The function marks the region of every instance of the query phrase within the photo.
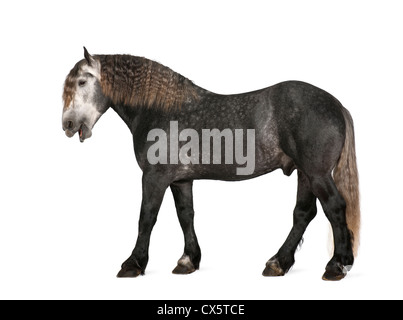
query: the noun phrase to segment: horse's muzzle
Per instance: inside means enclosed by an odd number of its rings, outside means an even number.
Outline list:
[[[66,136],[70,138],[74,136],[78,131],[79,133],[79,138],[80,142],[84,142],[84,140],[89,138],[92,136],[92,132],[90,128],[85,124],[83,122],[77,129],[75,126],[74,122],[70,120],[67,120],[63,122],[63,129],[65,132]]]

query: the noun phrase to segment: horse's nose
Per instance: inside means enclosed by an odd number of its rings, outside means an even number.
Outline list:
[[[67,137],[71,138],[75,134],[74,127],[74,122],[71,120],[67,120],[63,121],[63,130],[64,130]]]
[[[64,121],[63,125],[63,129],[66,130],[70,130],[74,128],[74,124],[73,121],[69,120],[65,121]]]

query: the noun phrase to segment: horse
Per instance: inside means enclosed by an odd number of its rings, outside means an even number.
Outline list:
[[[298,182],[296,206],[293,212],[293,225],[286,240],[275,255],[266,262],[263,276],[284,276],[295,263],[294,255],[308,225],[317,214],[317,199],[330,223],[333,239],[333,254],[326,266],[322,279],[327,280],[339,280],[344,278],[353,265],[359,245],[360,217],[358,174],[356,158],[353,120],[348,110],[332,95],[310,84],[299,81],[285,81],[263,89],[247,93],[226,95],[216,94],[198,86],[188,79],[159,63],[146,58],[129,55],[91,55],[84,46],[84,58],[75,64],[64,81],[62,127],[69,138],[77,133],[81,143],[91,137],[93,128],[98,119],[111,107],[126,124],[132,133],[135,156],[142,173],[142,199],[139,220],[137,241],[131,255],[123,263],[117,277],[136,277],[144,274],[149,258],[148,252],[151,234],[166,190],[170,188],[174,198],[177,214],[184,236],[184,252],[173,271],[174,274],[189,274],[199,269],[201,258],[201,251],[194,228],[193,181],[203,179],[238,181],[249,179],[280,169],[289,177],[297,169]]]

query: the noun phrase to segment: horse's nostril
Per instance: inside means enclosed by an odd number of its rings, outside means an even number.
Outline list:
[[[72,121],[68,121],[67,124],[67,129],[71,129],[75,126],[74,125]]]

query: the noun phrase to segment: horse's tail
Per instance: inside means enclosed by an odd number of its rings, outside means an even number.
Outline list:
[[[353,252],[354,256],[357,256],[359,244],[360,230],[360,212],[359,189],[359,183],[356,159],[355,144],[353,120],[348,110],[343,107],[340,107],[345,120],[346,128],[345,142],[338,162],[333,172],[333,177],[338,190],[340,192],[346,203],[346,214],[347,226],[351,233]]]

